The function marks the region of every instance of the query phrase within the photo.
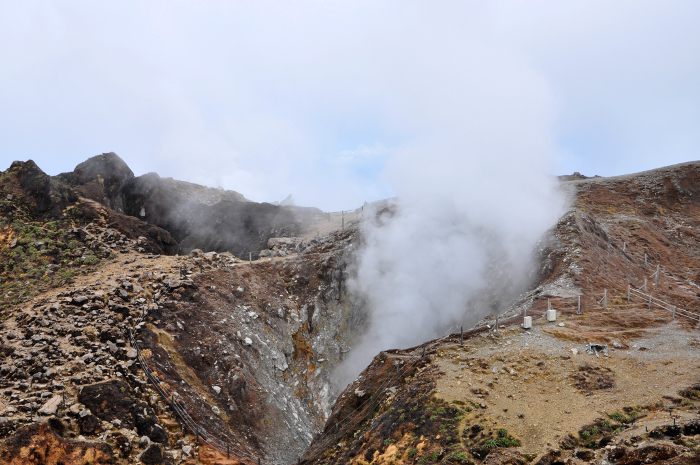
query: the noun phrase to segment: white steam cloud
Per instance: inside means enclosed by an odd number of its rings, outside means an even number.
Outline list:
[[[551,135],[554,118],[552,99],[545,81],[525,63],[519,62],[505,50],[496,46],[465,50],[462,72],[451,74],[432,87],[421,99],[422,108],[410,112],[416,127],[427,128],[413,145],[390,159],[388,177],[397,194],[395,214],[367,215],[363,230],[365,242],[360,252],[356,279],[351,282],[351,289],[366,299],[369,309],[369,326],[340,370],[341,383],[358,374],[380,350],[411,346],[442,335],[462,324],[467,327],[486,315],[504,310],[531,281],[537,268],[534,260],[537,243],[564,212],[565,198],[550,172],[556,145]]]

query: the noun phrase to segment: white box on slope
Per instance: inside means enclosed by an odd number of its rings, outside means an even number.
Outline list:
[[[548,322],[552,322],[556,321],[557,316],[556,315],[556,310],[554,309],[548,309],[546,312],[546,318]]]
[[[523,322],[522,327],[525,329],[530,329],[532,326],[532,317],[530,316],[525,316],[523,320]]]

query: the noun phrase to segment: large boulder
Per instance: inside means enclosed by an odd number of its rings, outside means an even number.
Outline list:
[[[134,418],[132,413],[136,410],[136,401],[129,385],[121,380],[115,379],[89,385],[83,387],[78,396],[78,400],[88,408],[93,415],[100,419],[105,421],[120,420],[125,426],[134,427]]]

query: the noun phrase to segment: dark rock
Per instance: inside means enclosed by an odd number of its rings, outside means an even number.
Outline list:
[[[156,443],[167,444],[168,440],[168,435],[166,431],[158,424],[154,424],[151,428],[149,433],[147,435],[152,441]]]
[[[541,457],[541,459],[535,465],[565,465],[565,462],[561,459],[561,455],[562,455],[560,450],[551,450]]]
[[[80,433],[84,435],[93,435],[99,432],[101,428],[101,423],[99,419],[95,415],[89,414],[78,419],[78,422]]]
[[[623,447],[614,448],[608,455],[608,460],[617,465],[639,465],[657,462],[675,457],[679,454],[678,450],[672,446],[661,444],[656,445],[652,445],[632,450],[631,451]]]
[[[120,419],[125,426],[130,427],[134,427],[134,417],[131,412],[137,407],[130,388],[128,384],[120,380],[110,380],[107,381],[85,386],[81,390],[77,399],[88,408],[97,417],[102,420],[109,421],[116,419]]]
[[[700,420],[694,420],[684,425],[683,430],[683,434],[687,436],[699,435],[700,433]]]
[[[5,182],[12,183],[15,189],[19,189],[22,193],[15,201],[27,205],[34,217],[57,217],[67,205],[77,200],[77,194],[58,180],[54,180],[40,169],[33,160],[29,160],[25,162],[15,161],[6,172],[9,176],[5,178]]]
[[[122,434],[117,432],[112,434],[111,436],[119,451],[121,458],[127,458],[131,453],[133,448],[131,443],[127,437]]]
[[[163,452],[161,446],[156,444],[151,444],[140,456],[139,458],[141,462],[147,465],[152,465],[161,464],[163,461]]]
[[[134,177],[134,174],[125,162],[115,153],[103,153],[103,154],[92,157],[76,166],[72,173],[65,173],[59,176],[69,182],[83,196],[101,203],[117,211],[123,211],[123,203],[121,193],[122,186],[129,180]]]

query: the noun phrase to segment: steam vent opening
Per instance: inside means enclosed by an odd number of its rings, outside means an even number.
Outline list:
[[[530,5],[459,2],[300,2],[291,5],[231,2],[123,5],[17,2],[0,13],[2,80],[0,139],[0,465],[404,465],[699,464],[700,452],[700,163],[697,159],[699,91],[698,2],[577,3]]]

